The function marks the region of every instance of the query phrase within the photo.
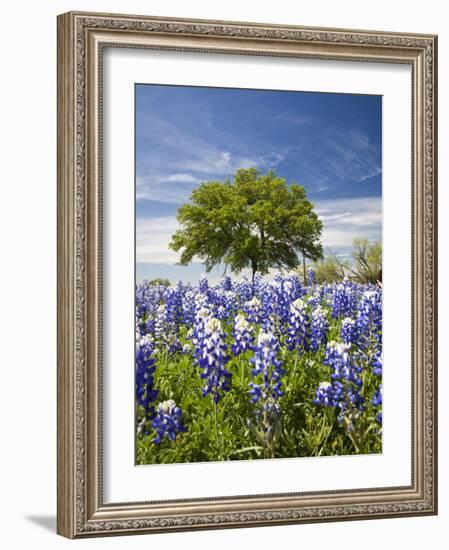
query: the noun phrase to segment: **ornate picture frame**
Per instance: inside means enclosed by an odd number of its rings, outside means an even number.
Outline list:
[[[428,515],[437,514],[437,87],[437,36],[429,35],[334,29],[124,15],[71,12],[58,17],[58,470],[58,533],[69,538],[127,534],[288,524],[295,523]],[[314,491],[310,492],[151,501],[151,494],[146,502],[105,503],[103,496],[103,350],[102,177],[102,56],[105,48],[129,48],[307,59],[403,64],[411,67],[412,177],[411,231],[412,239],[412,312],[411,454],[411,484],[406,486]]]

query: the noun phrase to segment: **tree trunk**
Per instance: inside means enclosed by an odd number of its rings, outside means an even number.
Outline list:
[[[254,284],[255,275],[257,271],[257,262],[253,260],[251,261],[252,271],[252,283]]]
[[[306,269],[305,256],[304,251],[302,255],[303,259],[303,273],[304,285],[307,286],[307,278]]]

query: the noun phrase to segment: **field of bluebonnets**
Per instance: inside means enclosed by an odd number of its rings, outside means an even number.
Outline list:
[[[211,285],[206,278],[201,278],[197,286],[179,283],[175,287],[143,282],[136,289],[136,463],[144,464],[377,453],[382,451],[382,290],[380,285],[361,284],[346,280],[318,285],[310,269],[306,286],[297,275],[277,275],[270,281],[257,276],[253,282],[225,277],[217,285]]]

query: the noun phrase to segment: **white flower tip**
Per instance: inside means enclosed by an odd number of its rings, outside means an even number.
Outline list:
[[[158,409],[162,412],[166,414],[169,414],[176,406],[176,404],[174,400],[170,399],[165,401],[164,401],[159,404]]]

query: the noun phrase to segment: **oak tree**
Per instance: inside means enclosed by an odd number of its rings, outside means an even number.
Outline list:
[[[232,271],[238,273],[245,268],[251,269],[253,281],[256,273],[266,274],[270,268],[293,269],[299,266],[302,258],[305,265],[305,258],[315,261],[323,256],[321,242],[322,224],[314,210],[313,205],[307,198],[304,187],[295,183],[289,184],[272,170],[264,174],[254,168],[238,170],[232,180],[204,182],[193,191],[189,202],[179,208],[177,217],[180,227],[173,235],[169,247],[176,251],[181,251],[179,264],[186,265],[196,257],[202,260],[207,271],[222,263],[230,267]]]

